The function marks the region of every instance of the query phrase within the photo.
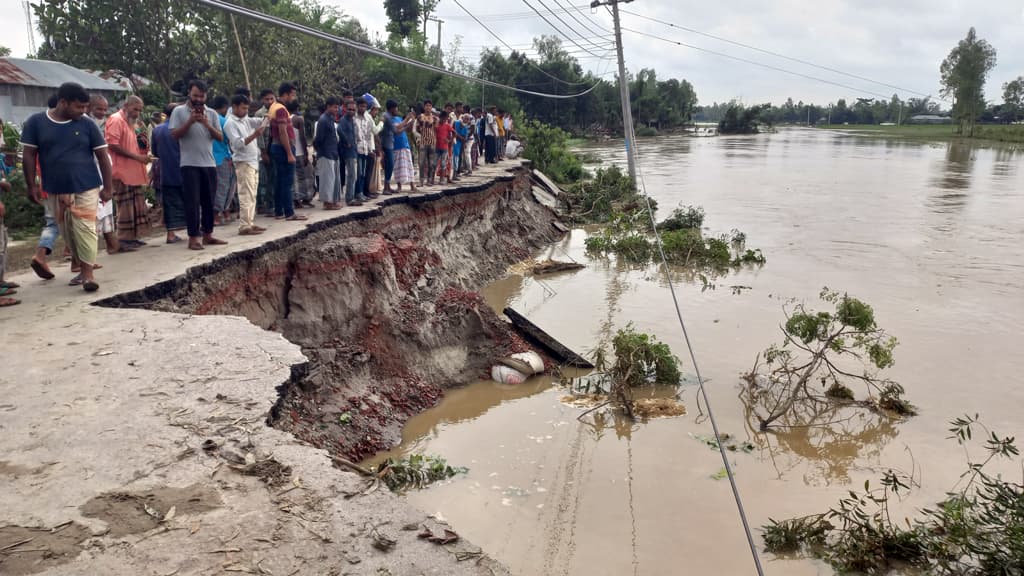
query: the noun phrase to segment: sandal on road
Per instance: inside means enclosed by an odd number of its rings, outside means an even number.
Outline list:
[[[84,279],[80,273],[72,278],[69,282],[68,286],[78,286],[83,285]]]
[[[0,307],[6,307],[16,305],[22,303],[18,300],[13,298],[4,297],[0,297]]]
[[[7,296],[11,296],[17,293],[17,289],[6,287],[0,286],[0,297]]]
[[[0,288],[16,289],[20,287],[20,285],[14,282],[0,281]]]
[[[34,259],[31,262],[30,266],[37,276],[45,280],[52,280],[55,276],[47,267],[46,265]]]
[[[285,218],[285,220],[290,221],[303,221],[308,220],[308,216],[297,214],[292,215],[292,216]]]
[[[99,284],[94,281],[85,281],[83,284],[83,288],[85,292],[89,292],[89,293],[97,291],[99,288]]]

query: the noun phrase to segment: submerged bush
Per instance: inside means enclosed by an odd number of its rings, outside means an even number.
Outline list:
[[[616,165],[606,168],[599,168],[592,178],[578,182],[567,190],[564,199],[567,210],[573,219],[580,222],[607,223],[622,214],[631,214],[641,210],[646,211],[646,201],[638,192],[628,174],[624,172]],[[657,204],[651,199],[652,209],[657,210]]]
[[[1004,576],[1024,574],[1024,485],[991,474],[987,469],[993,460],[1014,458],[1020,455],[1013,437],[1002,437],[984,427],[975,415],[952,420],[951,437],[966,449],[967,465],[958,486],[934,507],[924,509],[916,519],[892,518],[890,506],[894,498],[900,498],[916,483],[903,473],[887,471],[875,487],[866,481],[862,492],[852,491],[827,512],[781,521],[772,520],[763,528],[762,538],[767,551],[775,553],[803,552],[826,561],[840,573],[884,574],[896,567],[909,564],[923,573],[940,576]],[[984,431],[983,457],[975,461],[967,449],[977,427]]]
[[[517,132],[524,145],[523,156],[532,161],[535,168],[548,176],[557,183],[566,184],[576,182],[582,178],[584,173],[581,159],[569,149],[569,134],[560,129],[535,120],[517,121]]]
[[[678,207],[671,213],[669,217],[658,225],[659,231],[672,231],[686,229],[695,229],[699,230],[703,224],[705,217],[705,213],[702,207],[688,206],[682,207]]]
[[[637,332],[630,323],[626,328],[618,330],[612,342],[615,358],[611,373],[613,379],[629,387],[633,387],[651,383],[677,385],[681,377],[678,358],[673,355],[669,346],[657,340],[654,336]]]
[[[426,456],[418,454],[413,454],[397,460],[390,458],[379,465],[376,472],[379,479],[385,483],[392,491],[399,492],[414,488],[422,488],[432,483],[449,479],[458,474],[468,472],[467,468],[454,468],[448,465],[444,459],[436,456]]]

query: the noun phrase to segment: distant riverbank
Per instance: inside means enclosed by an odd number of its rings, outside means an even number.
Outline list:
[[[825,129],[851,132],[866,133],[874,136],[939,141],[963,140],[968,141],[1012,143],[1024,143],[1024,125],[978,125],[975,129],[975,135],[972,139],[956,134],[954,125],[904,125],[900,126],[866,125],[832,125]]]

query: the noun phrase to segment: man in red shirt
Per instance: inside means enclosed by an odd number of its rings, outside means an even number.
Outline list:
[[[142,188],[148,181],[147,167],[151,160],[148,154],[140,150],[135,129],[144,106],[142,99],[132,94],[126,100],[121,110],[108,118],[105,127],[105,136],[111,157],[116,217],[117,237],[120,242],[129,246],[139,246],[145,243],[138,238],[149,230],[151,224],[147,214],[148,210]]]
[[[272,130],[269,151],[275,169],[274,190],[274,202],[275,218],[279,220],[306,220],[305,215],[299,215],[294,212],[294,199],[293,195],[296,165],[295,146],[297,142],[295,130],[287,105],[295,99],[297,90],[294,85],[286,82],[280,85],[278,100],[269,108],[268,115],[271,119]]]
[[[444,183],[445,179],[451,184],[450,165],[450,156],[449,152],[453,138],[454,131],[451,121],[451,117],[447,114],[442,114],[435,129],[437,162],[435,169],[439,174],[439,184]]]

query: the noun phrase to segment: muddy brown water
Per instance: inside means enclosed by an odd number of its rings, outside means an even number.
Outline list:
[[[676,270],[678,295],[722,430],[758,446],[752,453],[732,453],[740,489],[752,524],[821,511],[889,466],[917,472],[922,484],[898,509],[904,515],[935,501],[955,483],[964,465],[964,452],[947,438],[948,420],[964,413],[979,413],[990,428],[1008,435],[1024,436],[1019,413],[1024,403],[1021,327],[1024,323],[1024,153],[1007,148],[906,142],[798,129],[758,137],[693,139],[668,137],[640,141],[642,173],[663,217],[677,204],[701,205],[707,212],[706,231],[717,235],[738,227],[768,257],[767,265],[714,279],[715,290]],[[722,466],[718,454],[698,439],[712,432],[697,407],[691,367],[664,280],[656,268],[636,269],[587,258],[582,247],[587,231],[575,230],[568,238],[537,256],[584,261],[587,269],[538,280],[511,275],[484,290],[495,309],[511,305],[575,349],[585,353],[610,331],[629,322],[669,343],[681,358],[689,381],[678,390],[689,411],[686,416],[633,424],[605,415],[585,426],[575,419],[582,410],[559,402],[565,391],[546,377],[513,388],[485,381],[449,393],[439,406],[410,420],[397,453],[435,453],[471,471],[450,482],[407,495],[413,503],[452,522],[457,529],[521,575],[588,574],[753,574],[753,569],[727,481],[713,478]],[[874,306],[879,323],[901,340],[890,376],[902,383],[921,415],[899,423],[869,416],[828,430],[795,432],[766,438],[750,433],[737,394],[738,374],[750,368],[757,352],[778,339],[782,299],[799,298],[813,304],[825,285],[858,296]],[[832,574],[828,567],[817,561],[780,559],[764,554],[767,574]],[[619,162],[619,147],[592,145],[585,150],[608,162]],[[730,285],[750,286],[735,295]]]

